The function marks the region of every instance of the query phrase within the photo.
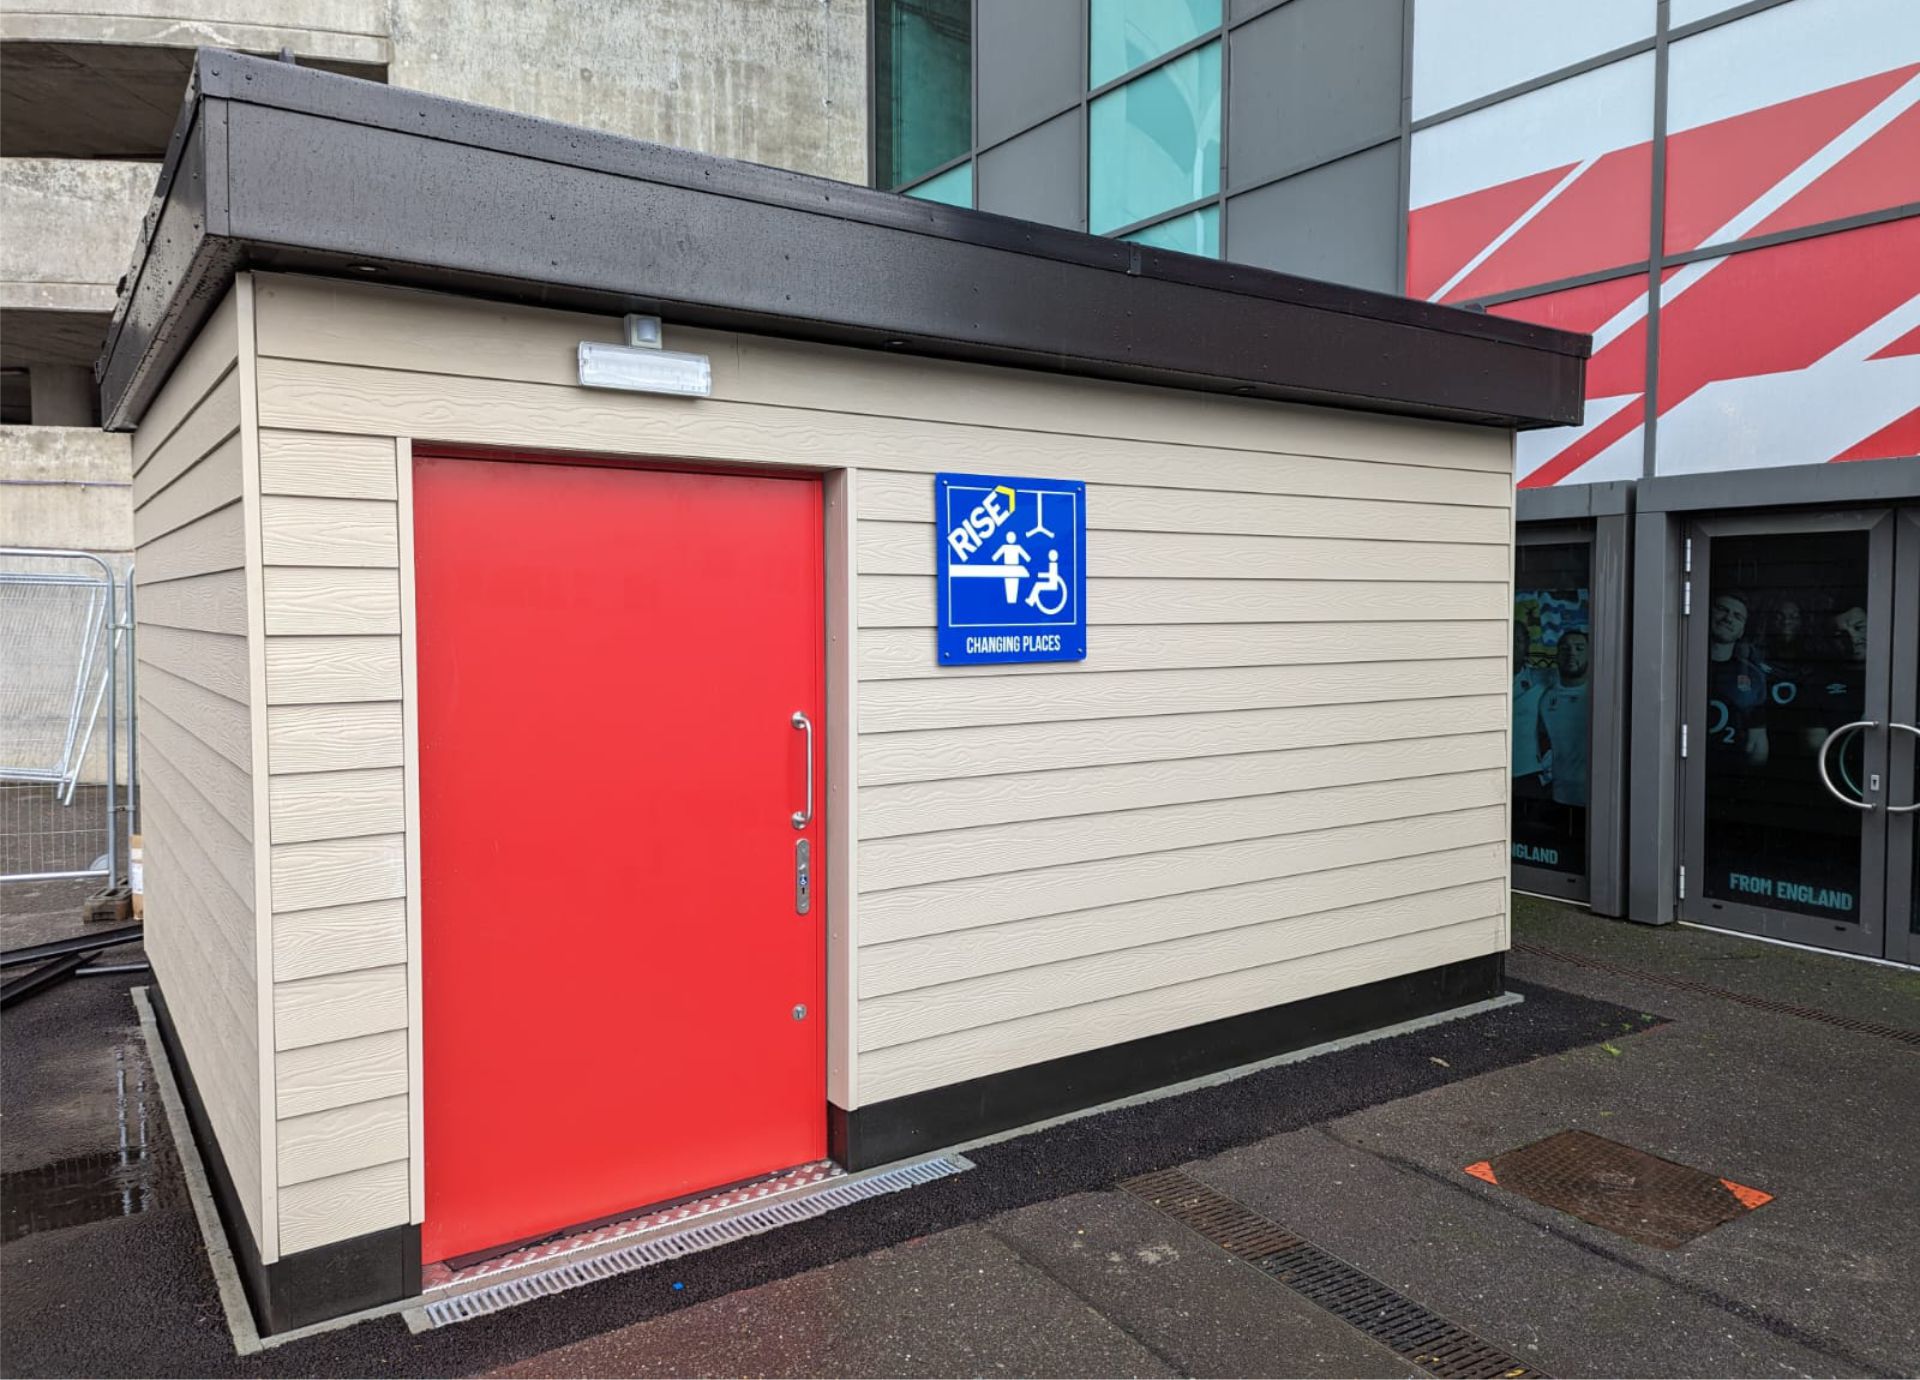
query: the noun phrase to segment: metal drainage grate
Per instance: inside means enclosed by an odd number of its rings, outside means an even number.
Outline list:
[[[1543,1376],[1540,1372],[1409,1299],[1384,1284],[1181,1171],[1168,1170],[1126,1180],[1119,1186],[1286,1285],[1298,1294],[1434,1376],[1467,1380]]]
[[[1773,1195],[1587,1132],[1570,1129],[1466,1167],[1465,1172],[1641,1244],[1671,1249],[1682,1245],[1771,1201]]]
[[[1531,943],[1514,943],[1513,949],[1552,960],[1666,987],[1715,997],[1758,1009],[1808,1020],[1859,1033],[1920,1047],[1920,1030],[1852,1018],[1817,1009],[1760,997],[1664,973],[1617,964]]]
[[[520,1304],[812,1219],[838,1208],[947,1177],[972,1167],[967,1161],[955,1156],[940,1156],[864,1177],[836,1180],[831,1186],[802,1196],[748,1210],[740,1214],[653,1237],[597,1255],[574,1260],[560,1266],[444,1297],[409,1312],[408,1321],[419,1331],[481,1317]]]

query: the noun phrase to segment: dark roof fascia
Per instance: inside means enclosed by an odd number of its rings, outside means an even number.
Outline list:
[[[690,324],[1105,378],[1516,428],[1578,423],[1589,338],[1512,320],[1155,249],[662,146],[267,60],[203,49],[98,369],[107,427],[130,430],[236,272],[251,267],[331,274],[604,313],[647,311]]]

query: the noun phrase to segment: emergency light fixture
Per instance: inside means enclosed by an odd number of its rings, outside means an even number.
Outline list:
[[[707,355],[668,351],[661,348],[661,323],[659,317],[629,314],[624,319],[625,345],[613,345],[583,340],[578,346],[578,374],[580,386],[681,396],[711,396],[711,365]]]

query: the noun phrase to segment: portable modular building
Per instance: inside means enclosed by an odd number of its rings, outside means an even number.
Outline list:
[[[262,1328],[274,1331],[418,1292],[422,1268],[809,1160],[863,1168],[1500,991],[1507,911],[1513,432],[1579,420],[1586,338],[627,141],[272,62],[204,52],[100,369],[107,425],[134,433],[147,924],[162,1023]],[[699,389],[703,397],[587,386],[601,378]]]

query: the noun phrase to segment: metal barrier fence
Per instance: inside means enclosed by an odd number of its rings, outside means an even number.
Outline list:
[[[131,783],[137,781],[131,569],[122,582],[107,561],[87,552],[0,547],[0,882],[99,877],[111,888],[124,876],[125,836],[135,805]]]

